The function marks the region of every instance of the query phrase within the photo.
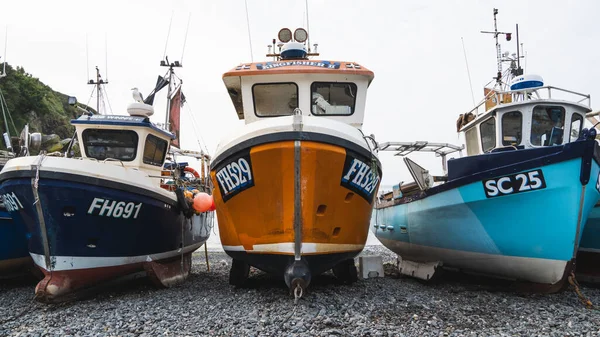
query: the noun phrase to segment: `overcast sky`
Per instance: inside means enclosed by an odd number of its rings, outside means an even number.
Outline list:
[[[517,23],[527,56],[525,72],[542,75],[546,84],[591,94],[592,102],[600,100],[600,68],[596,63],[600,54],[600,27],[597,22],[600,5],[599,1],[403,1],[308,0],[310,37],[311,43],[319,43],[320,59],[354,61],[374,71],[375,78],[368,92],[364,132],[375,134],[377,141],[407,141],[424,140],[460,143],[454,124],[459,114],[470,110],[473,106],[461,41],[463,36],[468,59],[475,99],[480,100],[486,83],[496,74],[495,46],[492,36],[481,34],[479,30],[493,30],[492,8],[499,8],[498,30],[513,32]],[[196,1],[110,1],[31,1],[3,1],[1,22],[8,28],[8,63],[25,67],[27,71],[57,91],[77,97],[80,102],[87,103],[92,87],[85,83],[94,73],[93,67],[98,65],[110,84],[106,86],[113,114],[126,114],[126,106],[132,101],[130,88],[136,86],[145,96],[151,91],[157,76],[167,70],[158,65],[163,56],[171,14],[174,18],[166,51],[171,60],[182,60],[184,67],[177,72],[184,80],[184,91],[188,101],[182,116],[183,148],[200,149],[189,118],[193,114],[209,153],[213,153],[224,130],[240,125],[222,81],[222,74],[240,63],[251,61],[244,0]],[[305,1],[289,0],[270,1],[247,0],[254,62],[264,60],[268,45],[282,27],[296,28],[304,25]],[[383,185],[411,179],[400,158],[382,152],[380,156],[384,166]],[[441,173],[440,160],[429,153],[412,157],[435,174]],[[158,102],[155,123],[164,120],[164,102]],[[510,42],[502,41],[503,50],[516,51],[516,38]],[[183,60],[182,53],[187,22],[192,15]],[[0,45],[4,46],[3,27]],[[86,34],[89,52],[86,58]]]

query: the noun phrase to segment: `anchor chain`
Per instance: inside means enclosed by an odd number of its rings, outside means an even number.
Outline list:
[[[588,309],[600,310],[600,309],[596,308],[591,301],[586,297],[585,297],[581,291],[580,286],[577,280],[576,280],[574,272],[571,272],[570,276],[568,278],[569,283],[574,287],[574,289],[580,300]]]
[[[298,301],[303,295],[303,290],[299,283],[297,284],[294,290],[294,305],[296,305]]]

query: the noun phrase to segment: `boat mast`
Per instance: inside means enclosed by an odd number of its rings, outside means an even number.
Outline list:
[[[9,113],[7,104],[1,91],[0,92],[0,107],[2,111],[5,128],[6,131],[3,135],[6,147],[9,152],[12,152],[13,150],[11,142],[11,138],[8,124],[6,114]],[[3,68],[0,74],[0,79],[7,76],[6,73],[6,65],[7,43],[7,28],[5,34],[5,44],[4,55]]]
[[[96,91],[97,101],[96,110],[97,114],[101,114],[100,111],[100,98],[102,94],[101,91],[101,85],[103,84],[107,84],[110,82],[106,81],[105,81],[101,78],[98,66],[96,66],[96,79],[95,81],[91,79],[88,82],[88,84],[97,86],[96,87]]]
[[[496,17],[498,13],[498,9],[494,8],[493,10],[494,22],[494,32],[486,31],[481,31],[481,33],[494,34],[495,42],[496,46],[497,60],[497,75],[494,79],[496,80],[496,85],[502,86],[502,55],[501,48],[500,44],[498,40],[498,35],[503,34],[506,36],[506,40],[510,42],[512,33],[506,32],[498,32],[497,27],[497,19]]]
[[[174,68],[178,67],[182,67],[182,64],[178,61],[174,61],[173,63],[169,63],[168,57],[166,55],[164,60],[160,61],[160,66],[169,68],[168,73],[168,82],[167,103],[165,119],[165,130],[170,131],[169,119],[170,115],[171,101],[171,97],[172,90],[171,86],[174,75]]]

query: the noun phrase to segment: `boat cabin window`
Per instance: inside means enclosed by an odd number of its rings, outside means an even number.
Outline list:
[[[563,131],[565,116],[565,109],[560,106],[535,106],[532,113],[531,140],[532,145],[539,146],[548,146],[562,144],[563,140]]]
[[[482,144],[482,149],[484,153],[496,147],[496,136],[495,117],[492,117],[481,123],[480,127],[480,131]]]
[[[356,100],[357,87],[355,83],[325,82],[313,82],[311,86],[311,111],[313,115],[344,115],[344,116],[353,114]]]
[[[143,163],[156,166],[162,166],[167,151],[168,143],[166,140],[157,137],[153,135],[149,134],[146,139],[144,149]]]
[[[252,88],[255,113],[258,117],[283,116],[293,114],[294,109],[298,107],[298,86],[294,83],[266,83],[264,84],[255,84]]]
[[[127,130],[95,129],[85,129],[82,134],[85,152],[88,157],[103,160],[107,158],[117,159],[123,161],[130,161],[135,160],[138,142],[138,136],[135,131]]]
[[[476,127],[472,127],[472,128],[466,131],[465,134],[466,143],[467,151],[467,155],[475,155],[479,153],[479,144],[477,132],[477,128]]]
[[[514,111],[502,114],[502,145],[505,146],[515,145],[515,146],[520,144],[522,139],[522,114],[518,111]]]
[[[570,142],[572,142],[578,139],[580,134],[583,123],[583,118],[580,114],[574,113],[573,114],[571,120],[570,138]]]

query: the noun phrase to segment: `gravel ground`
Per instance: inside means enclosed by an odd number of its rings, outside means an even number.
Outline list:
[[[328,273],[312,280],[309,290],[296,306],[283,281],[253,270],[249,286],[245,288],[235,289],[228,285],[228,273],[231,259],[221,252],[209,252],[211,272],[207,272],[203,252],[194,253],[193,273],[185,284],[169,289],[156,289],[145,278],[110,287],[96,296],[73,302],[52,305],[37,303],[32,299],[35,282],[23,280],[0,283],[0,336],[277,336],[539,336],[600,336],[600,311],[585,308],[572,289],[557,294],[545,295],[526,295],[515,293],[496,281],[450,273],[430,284],[396,275],[392,266],[396,256],[382,247],[368,246],[363,255],[382,255],[386,264],[386,277],[363,280],[349,286],[338,284],[332,274]],[[582,291],[594,304],[600,304],[600,288],[582,287]]]

